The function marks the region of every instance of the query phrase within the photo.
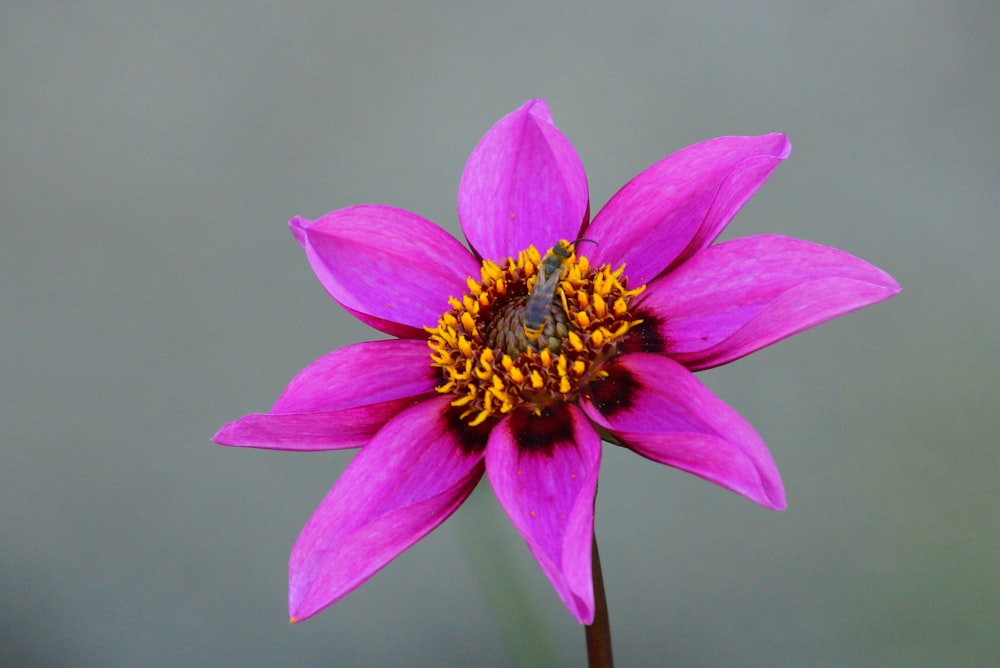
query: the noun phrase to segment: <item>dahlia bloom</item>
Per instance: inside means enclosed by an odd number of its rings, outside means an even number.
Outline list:
[[[320,282],[337,302],[363,322],[393,338],[349,345],[316,360],[294,378],[268,413],[248,415],[223,427],[213,439],[223,445],[302,451],[362,448],[306,524],[291,553],[289,607],[293,622],[308,618],[346,595],[453,514],[486,474],[499,501],[574,618],[589,625],[594,614],[591,560],[595,497],[603,440],[627,448],[648,459],[686,471],[776,510],[787,505],[778,470],[762,439],[741,416],[702,385],[692,372],[724,364],[840,315],[889,298],[901,289],[887,273],[840,250],[782,236],[762,235],[712,244],[736,213],[791,150],[783,134],[723,137],[696,144],[660,160],[627,183],[590,221],[587,180],[579,156],[553,123],[545,101],[533,99],[500,120],[481,140],[466,164],[458,190],[458,214],[471,251],[427,219],[390,206],[364,205],[337,210],[314,221],[295,216],[289,224]],[[526,323],[526,308],[540,309],[544,319],[536,329]]]

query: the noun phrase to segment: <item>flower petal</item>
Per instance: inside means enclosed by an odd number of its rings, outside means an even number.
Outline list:
[[[527,410],[518,411],[501,421],[491,433],[486,456],[487,474],[499,502],[525,540],[542,569],[571,613],[583,624],[592,623],[594,614],[594,599],[591,569],[595,495],[601,455],[601,440],[576,406],[561,404],[544,411],[539,417]]]
[[[710,244],[783,159],[790,154],[791,145],[782,133],[755,137],[730,136],[701,142],[668,156],[640,173],[615,194],[597,215],[585,234],[598,244],[589,254],[592,265],[609,264],[616,267],[625,262],[627,276],[633,286],[648,283],[670,266],[674,266],[699,249]]]
[[[385,340],[355,344],[333,351],[309,365],[294,377],[268,414],[250,414],[224,426],[212,440],[217,443],[232,446],[304,451],[326,450],[361,447],[390,419],[421,395],[433,393],[436,380],[429,363],[429,351],[425,342],[417,340]]]
[[[783,509],[786,505],[784,491],[777,468],[762,439],[740,415],[713,394],[680,364],[659,355],[636,353],[621,356],[605,367],[607,377],[590,385],[585,391],[582,408],[595,423],[611,432],[623,445],[652,460],[689,472],[744,496],[768,508]]]
[[[392,417],[414,402],[411,396],[379,403],[336,410],[305,413],[284,413],[250,414],[226,425],[212,438],[214,442],[221,445],[291,451],[320,451],[363,447]]]
[[[383,340],[353,344],[336,350],[320,358],[299,372],[282,393],[272,409],[273,413],[291,413],[341,409],[432,392],[438,380],[431,366],[429,348],[424,340]]]
[[[670,356],[691,369],[705,369],[732,361],[825,321],[889,298],[902,289],[887,273],[845,252],[826,246],[775,235],[762,235],[736,239],[702,250],[673,271],[652,283],[636,302],[636,310],[652,312],[656,330]]]
[[[308,521],[292,550],[289,567],[289,612],[294,622],[308,618],[350,593],[394,558],[434,529],[455,511],[473,490],[483,473],[482,452],[463,447],[451,430],[445,413],[451,397],[439,396],[411,407],[389,422],[354,459]]]
[[[312,222],[298,216],[290,220],[291,230],[304,250],[317,278],[332,297],[363,322],[390,335],[413,338],[426,337],[423,326],[434,326],[441,313],[448,309],[447,297],[461,295],[467,290],[466,277],[479,275],[479,265],[465,248],[444,230],[423,218],[403,210],[381,205],[361,205],[334,211]]]
[[[534,244],[543,253],[561,239],[575,240],[587,217],[589,198],[585,172],[581,160],[568,140],[554,125],[545,100],[529,100],[522,107],[502,118],[482,138],[467,162],[459,185],[458,210],[463,231],[473,249],[483,258],[501,261]]]

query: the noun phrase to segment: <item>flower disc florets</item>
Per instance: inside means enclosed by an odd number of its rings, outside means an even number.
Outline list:
[[[469,292],[460,299],[450,298],[452,309],[442,315],[435,328],[428,328],[432,366],[441,369],[442,381],[436,391],[457,396],[451,404],[461,410],[460,417],[472,426],[503,415],[526,403],[537,412],[555,402],[575,402],[583,383],[603,377],[602,364],[617,355],[621,338],[640,322],[629,311],[629,301],[644,290],[645,285],[629,291],[623,265],[613,272],[608,264],[593,270],[586,257],[577,257],[571,244],[560,242],[569,254],[557,269],[560,276],[542,325],[536,332],[526,325],[526,306],[539,287],[540,272],[548,268],[538,250],[533,245],[501,266],[487,259],[482,265],[480,281],[468,278]]]

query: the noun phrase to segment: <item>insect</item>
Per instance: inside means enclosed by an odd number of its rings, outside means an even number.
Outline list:
[[[587,239],[578,239],[572,243],[560,241],[548,251],[539,266],[539,271],[524,308],[524,319],[523,328],[525,336],[531,341],[536,341],[543,331],[545,326],[545,319],[549,312],[556,290],[561,278],[565,264],[573,254],[575,243],[582,241],[591,241]]]

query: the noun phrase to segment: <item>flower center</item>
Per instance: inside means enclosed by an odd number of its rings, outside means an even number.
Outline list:
[[[480,281],[468,278],[469,292],[460,299],[450,297],[451,309],[442,315],[436,327],[428,329],[432,366],[441,370],[442,380],[436,391],[455,395],[452,405],[460,410],[460,417],[472,427],[500,417],[525,404],[537,412],[556,402],[576,402],[582,384],[608,375],[600,367],[618,354],[622,336],[641,322],[629,312],[629,301],[644,290],[645,285],[629,291],[623,265],[613,272],[608,264],[592,270],[586,257],[577,257],[574,245],[562,240],[543,257],[533,245],[515,258],[508,258],[503,266],[488,260],[482,264]]]

